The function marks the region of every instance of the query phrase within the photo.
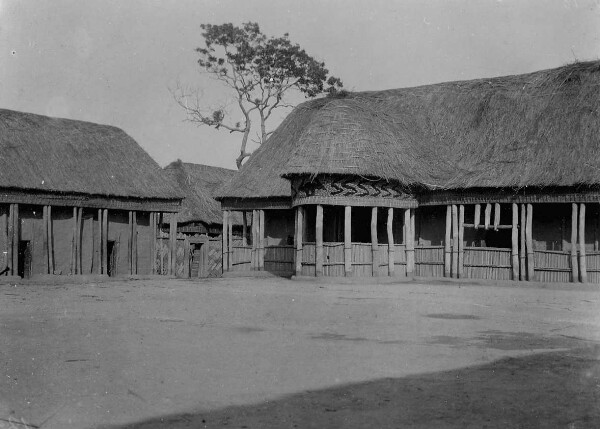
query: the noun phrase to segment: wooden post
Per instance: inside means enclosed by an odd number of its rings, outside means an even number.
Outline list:
[[[13,246],[12,253],[14,271],[14,275],[18,275],[18,270],[19,272],[18,265],[19,267],[18,261],[19,257],[18,253],[20,237],[20,225],[19,204],[14,203],[13,214],[14,214],[13,219],[14,223],[13,228],[13,237],[12,242]]]
[[[371,224],[371,233],[372,255],[372,276],[375,277],[379,275],[379,267],[380,263],[379,256],[379,247],[377,233],[377,223],[378,207],[372,207]]]
[[[257,254],[258,236],[258,211],[253,209],[252,214],[252,224],[251,228],[252,236],[251,262],[251,270],[258,270],[258,258]]]
[[[259,253],[258,251],[259,259],[259,269],[264,271],[265,248],[265,211],[261,209],[258,211],[259,217]]]
[[[103,209],[102,222],[102,273],[108,275],[108,256],[109,258],[108,251],[108,209]]]
[[[459,278],[463,277],[464,253],[464,243],[463,245],[464,237],[464,205],[459,205],[458,226],[458,269],[457,273]]]
[[[495,203],[494,212],[494,230],[497,231],[500,224],[501,207],[499,203]]]
[[[54,250],[53,235],[52,210],[52,206],[48,205],[47,208],[47,229],[46,234],[47,232],[48,250],[48,256],[49,274],[54,274],[54,270],[55,266],[54,261]]]
[[[579,269],[577,257],[577,237],[578,229],[577,225],[578,221],[578,207],[577,203],[572,203],[572,211],[571,234],[571,257],[572,279],[573,282],[579,282]]]
[[[97,209],[98,231],[98,247],[97,252],[98,256],[97,261],[97,274],[103,274],[102,267],[102,250],[103,240],[102,217],[102,209]]]
[[[586,251],[585,246],[585,221],[586,207],[585,203],[581,203],[579,209],[579,221],[578,225],[579,235],[579,259],[580,275],[580,279],[582,283],[587,283]]]
[[[492,206],[491,203],[487,203],[485,209],[485,214],[484,227],[486,230],[489,229],[490,225],[490,221],[491,215]]]
[[[133,213],[130,209],[128,212],[128,251],[127,255],[128,273],[130,276],[132,273],[133,259],[132,254],[133,256]]]
[[[155,276],[156,272],[156,223],[157,225],[156,218],[156,213],[151,211],[150,216],[150,274]]]
[[[7,275],[10,270],[10,262],[8,258],[9,254],[9,244],[8,227],[9,229],[8,223],[9,219],[6,212],[4,211],[4,207],[2,207],[2,211],[0,215],[0,233],[2,236],[2,241],[4,245],[2,249],[3,254],[2,254],[5,265],[1,270],[6,271],[3,275]]]
[[[170,219],[169,234],[170,241],[169,252],[170,257],[169,262],[169,275],[176,275],[176,256],[177,234],[177,213],[171,213]]]
[[[316,276],[319,277],[323,275],[323,205],[316,205],[316,236],[315,269]]]
[[[45,204],[42,211],[43,223],[43,228],[44,232],[42,235],[43,248],[46,270],[46,274],[49,274],[50,270],[49,258],[48,239],[48,220],[47,207]]]
[[[233,255],[234,251],[233,242],[233,214],[230,210],[229,214],[228,231],[228,270],[232,270],[233,264]]]
[[[222,234],[222,271],[223,273],[227,271],[229,267],[228,256],[229,256],[228,247],[228,233],[229,213],[228,209],[223,211]]]
[[[14,204],[9,204],[9,212],[7,230],[7,265],[9,268],[9,272],[8,270],[9,275],[14,275],[15,270],[13,258],[13,252],[14,244],[13,246],[14,234],[14,226],[15,222],[14,217]]]
[[[244,210],[242,213],[242,223],[243,221],[242,228],[243,226],[242,235],[242,246],[245,247],[247,246],[247,212]]]
[[[388,272],[389,276],[393,276],[395,269],[395,249],[393,231],[393,224],[394,208],[388,208],[387,226],[388,248]]]
[[[452,205],[452,266],[451,273],[452,277],[457,278],[458,276],[458,218],[457,205]]]
[[[481,204],[477,204],[475,205],[474,220],[474,228],[477,229],[480,227],[481,208]]]
[[[138,273],[138,248],[137,225],[137,212],[133,210],[132,215],[132,274],[137,275]]]
[[[520,280],[527,280],[526,254],[526,240],[525,236],[526,222],[526,205],[521,203],[520,231],[520,272],[519,276]]]
[[[534,281],[534,261],[533,259],[534,255],[533,244],[532,229],[532,225],[533,209],[532,204],[527,204],[526,225],[526,236],[527,258],[527,277],[529,281]]]
[[[295,275],[300,276],[302,272],[303,246],[303,209],[301,206],[297,206],[296,211],[296,222],[295,241],[296,247],[295,270]]]
[[[446,217],[445,231],[444,252],[444,277],[451,277],[451,240],[452,218],[452,206],[447,204]]]
[[[345,276],[348,277],[352,276],[352,253],[351,230],[351,220],[352,206],[345,206],[344,217],[344,268]]]
[[[76,207],[73,207],[72,213],[73,217],[72,237],[71,256],[71,274],[76,276],[77,272],[77,248],[76,250],[77,242],[77,229],[78,211]]]
[[[406,242],[406,266],[407,276],[412,276],[414,271],[415,265],[414,242],[414,222],[415,218],[414,209],[405,209],[405,223],[407,231]]]
[[[519,266],[518,243],[518,206],[515,202],[512,205],[512,219],[511,242],[511,251],[512,273],[512,280],[519,280]]]

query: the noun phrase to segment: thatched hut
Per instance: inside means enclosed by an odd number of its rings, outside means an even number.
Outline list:
[[[531,280],[600,282],[600,207],[600,62],[594,61],[521,75],[439,84],[386,91],[351,93],[344,97],[313,100],[298,106],[250,160],[222,195],[223,209],[268,209],[274,201],[287,212],[287,228],[295,234],[294,272],[299,275],[411,275]],[[252,265],[261,270],[261,262]]]
[[[79,121],[53,118],[8,110],[0,110],[0,250],[0,270],[2,274],[26,277],[43,274],[100,274],[111,275],[134,274],[152,274],[155,269],[155,243],[158,214],[165,212],[178,212],[182,197],[177,187],[166,178],[160,166],[126,133],[115,127]]]

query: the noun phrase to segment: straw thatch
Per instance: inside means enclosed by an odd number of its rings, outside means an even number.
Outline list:
[[[175,185],[165,177],[162,169],[133,139],[120,129],[110,126],[72,120],[54,118],[33,114],[0,109],[0,187],[17,190],[83,194],[112,197],[179,199],[183,196]]]
[[[600,60],[522,75],[437,84],[412,88],[372,92],[350,93],[346,97],[318,99],[301,104],[293,111],[272,136],[248,162],[237,179],[223,193],[224,197],[256,197],[289,195],[289,185],[275,176],[335,174],[377,177],[427,189],[453,189],[477,187],[571,186],[600,184]]]
[[[178,223],[197,222],[202,222],[208,225],[222,225],[222,220],[221,204],[214,199],[214,195],[221,186],[229,181],[236,175],[237,171],[223,168],[191,163],[187,163],[177,160],[165,167],[165,172],[171,176],[178,184],[185,196],[178,217]],[[241,214],[235,213],[233,219],[233,224],[242,225]]]

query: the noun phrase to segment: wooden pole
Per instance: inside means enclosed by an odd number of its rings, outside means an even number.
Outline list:
[[[265,210],[258,210],[259,218],[259,254],[258,252],[259,258],[259,269],[264,271],[265,248]]]
[[[447,204],[446,217],[445,231],[444,252],[444,277],[451,277],[451,240],[452,218],[452,206]]]
[[[344,217],[344,266],[345,276],[348,277],[352,276],[352,253],[351,230],[351,220],[352,206],[345,206]]]
[[[14,204],[9,204],[9,212],[7,230],[7,264],[9,268],[9,274],[14,275],[15,270],[13,262],[13,246],[14,234],[13,230],[15,221],[14,220]]]
[[[534,280],[534,262],[533,258],[534,254],[533,245],[532,229],[532,225],[533,209],[532,204],[527,204],[526,225],[526,236],[527,258],[527,278],[530,282]]]
[[[578,229],[577,225],[578,221],[578,206],[576,203],[572,203],[572,211],[571,234],[571,258],[572,278],[572,282],[579,282],[579,271],[577,251],[577,235]]]
[[[303,246],[303,209],[301,206],[297,206],[296,211],[296,224],[295,239],[296,249],[295,268],[295,272],[296,276],[300,276],[302,273]]]
[[[133,213],[130,209],[128,212],[128,250],[127,259],[128,269],[128,273],[130,276],[133,272],[132,268],[133,264]]]
[[[98,255],[97,262],[97,274],[103,274],[102,267],[102,247],[103,241],[102,218],[102,209],[97,209],[98,231],[98,244],[97,255]]]
[[[474,220],[474,228],[477,229],[480,227],[481,208],[481,204],[477,204],[475,205]]]
[[[223,211],[222,234],[222,272],[224,273],[228,270],[229,266],[228,258],[229,254],[228,249],[228,233],[229,213],[228,209]]]
[[[228,270],[232,270],[233,264],[233,254],[234,250],[233,243],[233,214],[230,210],[229,214],[228,231]]]
[[[512,205],[512,219],[511,242],[511,251],[512,273],[512,280],[519,280],[519,266],[518,243],[518,206],[515,202]]]
[[[527,279],[526,254],[526,241],[525,237],[526,221],[526,205],[521,203],[520,233],[520,272],[519,277],[522,281]]]
[[[156,212],[150,212],[150,274],[155,276],[156,272]]]
[[[247,213],[248,212],[244,211],[242,213],[242,218],[243,226],[242,224],[243,229],[242,234],[242,246],[245,247],[247,246]]]
[[[102,222],[102,273],[108,275],[108,256],[109,258],[108,251],[108,209],[103,209]]]
[[[252,270],[258,270],[258,229],[259,223],[258,214],[258,210],[252,210],[252,239],[251,260],[251,264]]]
[[[405,214],[405,222],[407,222],[407,232],[406,246],[407,250],[406,259],[406,264],[407,276],[412,276],[414,271],[415,265],[415,254],[414,245],[415,229],[414,231],[415,223],[415,214],[414,209],[406,209]]]
[[[77,252],[76,248],[77,242],[77,229],[78,211],[76,207],[73,207],[72,213],[73,215],[72,241],[71,252],[71,274],[77,274]]]
[[[457,273],[459,278],[463,277],[464,253],[464,243],[463,245],[464,237],[464,205],[459,205],[458,226],[458,269]]]
[[[53,233],[52,210],[52,206],[48,205],[47,208],[47,233],[48,239],[47,237],[48,243],[48,254],[49,274],[54,274],[54,270],[55,266],[54,261],[54,252]]]
[[[395,269],[395,248],[393,232],[393,224],[394,208],[388,208],[387,226],[388,248],[388,272],[389,276],[393,276]]]
[[[315,272],[317,277],[323,276],[323,205],[316,205],[316,249]]]
[[[170,259],[169,274],[172,275],[177,275],[176,268],[176,262],[177,230],[177,213],[171,213],[170,222],[169,234],[170,238],[170,245],[169,254],[171,255]]]
[[[578,226],[579,232],[579,257],[580,275],[580,279],[582,283],[587,283],[586,251],[585,246],[585,221],[586,207],[585,203],[581,203],[579,209],[579,222]]]
[[[375,277],[379,275],[379,248],[377,232],[377,225],[378,207],[372,207],[371,224],[371,233],[372,255],[372,276]]]
[[[83,274],[82,253],[83,255],[82,248],[82,238],[83,216],[83,208],[78,208],[77,229],[77,264],[78,274]]]
[[[44,232],[42,235],[43,247],[44,255],[46,270],[46,274],[49,274],[50,270],[49,258],[48,239],[48,219],[47,208],[48,208],[45,204],[42,211],[43,223],[43,228]]]
[[[490,221],[491,215],[492,206],[491,203],[487,203],[485,209],[485,214],[484,227],[486,230],[489,229],[490,225]]]
[[[2,270],[5,271],[4,275],[7,275],[10,270],[10,263],[8,258],[9,254],[9,248],[8,223],[9,219],[7,214],[2,206],[2,211],[0,215],[0,233],[2,236],[3,248],[2,252],[3,260],[5,263],[3,268],[2,266]]]
[[[457,205],[452,205],[452,267],[451,271],[452,277],[457,278],[458,276],[458,218]]]
[[[137,219],[137,212],[133,210],[132,217],[132,274],[138,275],[138,242]]]
[[[14,204],[14,216],[13,221],[14,219],[13,232],[13,250],[12,255],[13,259],[14,275],[18,275],[19,267],[19,262],[18,264],[19,256],[19,252],[18,254],[19,249],[20,233],[20,225],[19,204]]]
[[[499,203],[495,203],[494,210],[494,230],[497,231],[498,229],[498,225],[500,225],[500,219],[501,211],[501,207]]]

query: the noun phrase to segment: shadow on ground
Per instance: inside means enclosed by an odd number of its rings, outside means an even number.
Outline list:
[[[104,429],[229,428],[427,428],[563,428],[572,429],[600,427],[600,345],[588,347],[534,354],[516,358],[507,358],[484,365],[455,370],[396,378],[383,379],[294,394],[263,403],[244,406],[234,406],[212,411],[200,411],[174,415],[167,415],[122,426],[103,426]]]

